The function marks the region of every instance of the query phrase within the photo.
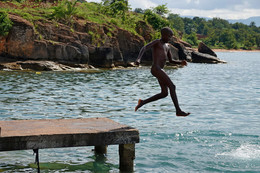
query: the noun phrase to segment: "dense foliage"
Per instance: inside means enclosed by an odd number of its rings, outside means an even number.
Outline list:
[[[255,49],[260,47],[260,27],[257,27],[253,21],[249,26],[241,23],[230,24],[227,20],[216,18],[208,20],[198,17],[189,18],[185,17],[181,17],[177,14],[169,13],[167,6],[167,4],[158,6],[150,9],[144,9],[138,8],[132,11],[128,3],[128,0],[104,0],[100,3],[90,3],[83,0],[65,0],[55,1],[52,3],[48,3],[48,0],[34,0],[29,1],[21,0],[16,0],[10,1],[1,0],[0,13],[0,21],[1,19],[0,29],[1,35],[6,35],[12,25],[10,20],[8,20],[8,13],[14,13],[24,18],[33,23],[38,20],[51,20],[68,24],[72,27],[73,21],[75,17],[80,17],[92,22],[102,24],[106,23],[110,26],[112,31],[113,26],[121,27],[137,35],[136,28],[138,21],[144,21],[154,29],[153,38],[158,38],[160,29],[163,27],[167,26],[171,27],[177,36],[188,42],[193,46],[197,46],[200,41],[204,42],[209,46],[213,48],[238,49]]]
[[[12,26],[12,22],[8,17],[7,13],[5,12],[0,12],[0,36],[6,36],[11,28]]]
[[[145,10],[138,8],[134,10],[137,13],[143,13],[147,22],[151,24],[153,28],[157,30],[163,26],[168,26],[178,31],[180,37],[192,45],[197,46],[199,41],[203,41],[209,46],[214,48],[235,49],[255,49],[260,47],[260,27],[257,27],[253,21],[250,25],[246,25],[242,23],[238,23],[232,24],[226,20],[218,18],[215,18],[208,20],[198,17],[189,18],[185,17],[183,18],[176,14],[171,13],[169,14],[166,6],[159,6],[153,9],[155,10],[147,9]],[[157,9],[163,9],[164,13],[160,14],[160,10]],[[167,18],[165,17],[167,13],[168,14]]]

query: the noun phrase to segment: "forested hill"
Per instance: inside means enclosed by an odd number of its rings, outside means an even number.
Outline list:
[[[104,0],[100,3],[94,3],[86,2],[82,0],[78,1],[74,0],[62,0],[58,1],[50,0],[0,0],[0,35],[4,36],[8,34],[9,30],[12,26],[12,22],[8,18],[8,14],[13,14],[18,15],[34,24],[34,27],[37,31],[37,25],[35,25],[35,21],[40,20],[46,20],[51,21],[54,23],[62,23],[71,27],[71,31],[74,30],[73,25],[75,18],[77,19],[81,18],[90,22],[101,24],[107,24],[112,30],[114,25],[115,26],[126,30],[136,35],[142,36],[145,40],[147,42],[160,36],[159,31],[162,27],[169,26],[174,30],[176,36],[186,41],[192,45],[197,47],[198,43],[202,41],[212,48],[237,49],[258,49],[260,46],[260,27],[257,27],[253,21],[249,26],[241,23],[230,23],[226,20],[215,18],[208,20],[198,17],[189,18],[185,17],[181,17],[177,14],[170,13],[166,5],[160,5],[154,8],[148,9],[131,9],[127,0]],[[92,31],[86,31],[91,35],[96,38],[97,42],[96,44],[103,44],[101,37]],[[140,23],[144,26],[149,26],[149,34],[145,33],[145,28],[140,28]],[[111,33],[113,31],[107,31]]]
[[[255,22],[252,22],[248,25],[244,24],[240,22],[231,23],[227,20],[219,18],[207,19],[199,17],[182,17],[177,14],[170,13],[166,5],[161,5],[151,9],[144,9],[138,8],[133,11],[144,14],[147,18],[147,21],[155,28],[159,28],[157,26],[160,20],[164,22],[172,28],[174,28],[184,40],[195,46],[201,41],[202,41],[212,48],[237,49],[259,49],[260,45],[260,27],[256,26]]]

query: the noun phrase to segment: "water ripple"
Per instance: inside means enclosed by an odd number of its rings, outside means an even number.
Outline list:
[[[176,90],[180,104],[183,109],[192,113],[188,118],[175,117],[175,110],[170,97],[146,105],[134,113],[134,108],[139,98],[145,99],[161,91],[157,81],[150,73],[149,67],[127,70],[105,70],[98,73],[75,73],[53,72],[43,72],[39,75],[32,72],[0,72],[0,120],[33,119],[43,119],[105,117],[110,118],[118,122],[138,128],[140,132],[140,144],[136,144],[136,172],[211,172],[248,171],[254,172],[260,170],[259,164],[260,128],[260,108],[259,86],[260,62],[260,54],[246,53],[219,53],[220,58],[226,60],[229,64],[191,64],[187,67],[178,69],[165,68],[166,72],[177,86]],[[85,147],[74,149],[41,150],[41,161],[57,168],[46,170],[52,172],[67,172],[62,166],[70,166],[70,172],[83,170],[95,173],[95,170],[85,168],[95,162],[90,148]],[[31,151],[0,152],[0,170],[23,172],[36,170],[32,165],[34,161]],[[116,146],[111,146],[106,160],[108,171],[118,172],[118,155]]]

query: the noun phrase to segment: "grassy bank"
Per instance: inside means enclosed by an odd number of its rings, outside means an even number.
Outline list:
[[[75,19],[83,19],[87,21],[92,22],[99,24],[105,24],[109,25],[112,30],[116,26],[131,32],[138,35],[136,31],[136,24],[140,21],[147,23],[144,19],[143,15],[137,13],[131,12],[127,10],[124,14],[120,13],[116,14],[111,14],[106,10],[109,8],[99,3],[90,3],[86,2],[82,3],[80,2],[63,0],[58,2],[52,3],[44,3],[40,1],[24,1],[20,2],[14,1],[8,1],[0,2],[0,14],[14,14],[20,16],[35,25],[35,21],[41,20],[44,21],[51,21],[54,23],[61,23],[70,26],[73,31],[73,24]],[[5,23],[0,24],[5,26]]]
[[[160,5],[157,7],[149,9],[131,9],[126,0],[115,0],[117,1],[106,0],[99,3],[62,0],[52,3],[48,2],[44,3],[40,0],[14,0],[10,1],[0,1],[0,20],[2,21],[4,17],[3,16],[8,13],[18,15],[29,21],[34,25],[36,20],[51,21],[56,24],[61,23],[70,26],[73,31],[73,24],[76,19],[81,19],[102,25],[106,24],[113,31],[117,26],[128,31],[136,35],[142,35],[138,29],[140,22],[144,22],[146,27],[140,29],[144,31],[149,28],[150,39],[145,39],[148,43],[151,39],[160,38],[160,29],[163,27],[168,26],[173,29],[175,36],[191,44],[192,46],[197,47],[198,43],[202,41],[210,47],[214,49],[241,49],[250,50],[259,49],[260,45],[260,27],[258,27],[253,24],[247,25],[240,23],[231,24],[227,21],[219,18],[214,18],[211,20],[207,20],[203,18],[195,17],[193,19],[187,18],[183,18],[176,14],[169,13],[166,5]],[[0,29],[5,28],[6,29],[5,25],[10,25],[10,23],[1,22]],[[88,33],[92,35],[96,33]],[[7,33],[5,30],[3,33]]]

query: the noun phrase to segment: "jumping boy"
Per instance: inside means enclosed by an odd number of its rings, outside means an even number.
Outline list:
[[[177,116],[188,116],[190,113],[183,112],[179,106],[179,105],[175,89],[176,88],[175,86],[169,77],[164,71],[163,68],[165,65],[167,57],[168,57],[170,63],[185,65],[187,65],[187,61],[180,61],[174,60],[173,61],[172,56],[168,42],[173,35],[173,31],[170,28],[166,27],[161,29],[161,39],[158,39],[151,42],[145,46],[141,49],[137,59],[136,58],[135,65],[139,65],[142,57],[145,51],[151,48],[152,48],[153,63],[151,69],[151,71],[152,75],[156,77],[160,85],[161,89],[161,93],[155,95],[147,99],[143,100],[139,99],[138,102],[137,107],[136,105],[135,110],[136,112],[139,108],[148,103],[154,101],[167,97],[168,93],[168,89],[169,87],[171,97],[175,107]]]

